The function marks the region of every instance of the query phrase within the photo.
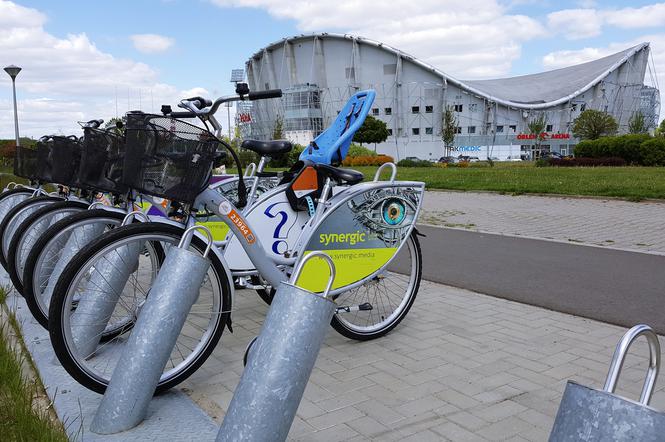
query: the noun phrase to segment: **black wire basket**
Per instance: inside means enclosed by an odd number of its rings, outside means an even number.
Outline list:
[[[81,144],[76,136],[51,136],[50,139],[51,146],[49,163],[51,167],[51,182],[71,187],[79,187],[78,173],[81,159]]]
[[[14,158],[14,175],[31,180],[45,183],[52,181],[52,176],[51,151],[53,147],[52,138],[47,136],[41,138],[34,147],[29,147],[17,146]]]
[[[81,142],[82,148],[80,165],[78,174],[79,186],[92,190],[121,194],[127,191],[127,186],[122,183],[122,179],[125,153],[125,143],[122,135],[111,130],[104,130],[93,128],[84,128],[84,136]]]
[[[182,121],[158,115],[138,113],[127,113],[125,162],[123,173],[123,183],[142,193],[185,203],[192,203],[198,194],[206,188],[209,182],[219,142],[211,133],[204,129]]]

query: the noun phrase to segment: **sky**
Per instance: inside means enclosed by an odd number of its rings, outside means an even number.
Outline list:
[[[432,64],[457,79],[483,79],[535,73],[592,60],[646,41],[651,42],[654,79],[647,73],[647,84],[660,83],[665,90],[665,4],[646,1],[542,0],[373,0],[116,0],[112,2],[29,0],[12,2],[0,0],[0,67],[15,64],[24,68],[17,79],[20,135],[36,137],[46,134],[80,134],[76,122],[99,118],[108,119],[134,109],[157,112],[162,104],[176,105],[181,98],[198,95],[214,98],[231,93],[230,70],[243,67],[250,54],[283,37],[314,32],[348,33],[381,41]],[[0,71],[0,140],[14,136],[10,77]]]

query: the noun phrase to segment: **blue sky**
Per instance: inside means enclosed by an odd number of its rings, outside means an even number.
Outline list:
[[[321,1],[307,0],[118,0],[102,4],[98,2],[29,0],[11,2],[0,0],[0,28],[6,31],[0,38],[0,64],[19,64],[25,68],[18,81],[23,133],[35,136],[48,132],[74,132],[74,120],[115,115],[115,98],[117,90],[119,114],[140,104],[144,109],[167,102],[174,104],[186,93],[200,92],[212,97],[231,92],[230,69],[243,67],[247,57],[262,47],[283,37],[308,32],[347,32],[383,41],[429,62],[459,79],[486,78],[525,74],[570,65],[613,53],[644,40],[650,41],[658,75],[665,74],[665,3],[642,1],[620,2],[571,1],[495,0],[398,0],[371,2],[356,0]],[[0,76],[0,139],[12,136],[9,80]]]

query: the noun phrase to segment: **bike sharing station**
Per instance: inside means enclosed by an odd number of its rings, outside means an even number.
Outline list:
[[[127,114],[125,126],[102,131],[98,119],[84,125],[84,137],[44,137],[35,149],[20,149],[16,155],[15,173],[30,180],[33,186],[13,185],[0,194],[0,239],[3,264],[40,326],[47,328],[59,363],[78,383],[102,396],[88,430],[97,435],[130,435],[131,430],[150,418],[149,409],[162,394],[186,379],[206,361],[225,329],[233,330],[235,288],[255,289],[270,306],[257,338],[248,343],[243,374],[216,436],[218,441],[286,439],[330,325],[345,337],[362,341],[382,337],[398,325],[414,303],[421,279],[421,254],[415,225],[423,203],[424,183],[397,180],[397,167],[390,162],[380,167],[370,182],[359,172],[334,166],[344,160],[352,138],[371,108],[375,92],[362,90],[351,97],[334,122],[305,149],[298,163],[285,173],[265,172],[270,157],[290,151],[289,142],[246,140],[242,146],[260,155],[260,163],[243,171],[235,151],[219,139],[221,127],[213,115],[222,104],[234,101],[268,99],[280,97],[280,90],[251,92],[240,82],[235,95],[211,101],[197,96],[179,103],[184,112],[174,112],[166,105],[161,116],[134,112]],[[659,440],[665,429],[663,413],[648,407],[660,366],[660,349],[656,334],[646,325],[632,328],[618,344],[603,392],[569,381],[549,440]],[[614,395],[625,354],[635,338],[646,337],[650,351],[649,371],[639,403]],[[221,159],[221,145],[235,160],[239,174],[210,185],[211,172]],[[397,297],[385,303],[375,301],[388,284]],[[195,117],[214,129],[214,133],[182,120]],[[48,182],[61,185],[56,193],[45,189]],[[71,174],[71,164],[78,165],[78,174]],[[397,273],[402,285],[390,278]]]

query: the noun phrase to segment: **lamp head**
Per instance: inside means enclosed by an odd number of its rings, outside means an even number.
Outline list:
[[[18,75],[21,70],[21,68],[17,66],[13,65],[11,65],[4,68],[5,72],[14,80]]]

